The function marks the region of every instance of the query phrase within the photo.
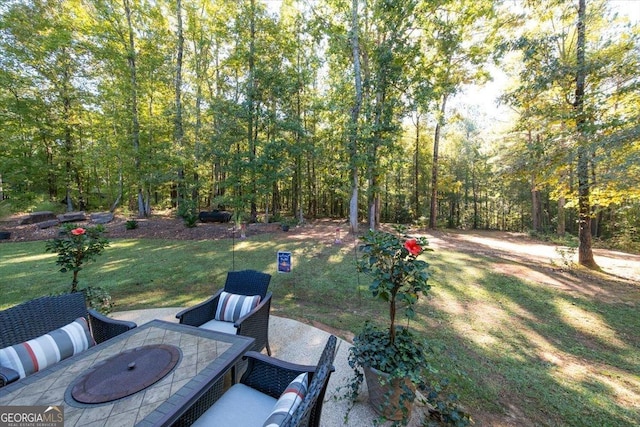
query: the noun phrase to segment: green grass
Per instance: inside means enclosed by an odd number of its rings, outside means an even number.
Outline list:
[[[429,339],[433,350],[431,364],[452,381],[451,389],[459,394],[461,402],[473,416],[485,425],[492,425],[496,420],[523,425],[601,426],[627,426],[640,424],[640,318],[637,307],[640,296],[639,286],[612,282],[606,287],[607,298],[594,298],[587,292],[573,291],[522,280],[496,272],[493,259],[446,251],[426,252],[432,267],[432,293],[418,304],[418,320],[411,325]],[[110,292],[116,304],[115,310],[170,306],[189,306],[206,298],[222,286],[227,270],[252,268],[272,273],[271,288],[274,294],[272,312],[276,315],[308,321],[317,321],[344,331],[357,332],[365,319],[382,320],[386,314],[381,305],[370,298],[367,291],[368,279],[356,272],[353,248],[282,233],[256,236],[236,243],[232,253],[232,241],[113,240],[103,255],[80,272],[80,286],[101,286]],[[0,243],[0,309],[46,294],[70,289],[71,275],[58,272],[54,255],[44,252],[44,242]],[[279,249],[293,252],[293,272],[288,274],[276,274],[276,253]],[[576,280],[586,290],[592,289],[593,283]],[[624,298],[615,298],[617,291],[624,292]]]

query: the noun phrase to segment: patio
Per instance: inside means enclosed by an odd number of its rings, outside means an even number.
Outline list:
[[[315,365],[330,334],[324,331],[297,321],[270,315],[269,339],[273,357],[293,363]],[[335,399],[339,392],[338,388],[346,383],[351,374],[351,369],[347,362],[348,349],[350,344],[338,338],[337,351],[334,364],[336,370],[330,378],[322,414],[322,427],[368,427],[373,426],[377,416],[367,402],[366,391],[362,393],[360,399],[351,411],[349,418],[345,423],[344,416],[349,405],[348,401]],[[133,321],[140,325],[154,319],[177,322],[175,316],[182,308],[177,307],[156,309],[126,311],[113,313],[109,316],[116,319]],[[408,426],[420,426],[419,421],[415,415]],[[392,423],[379,424],[384,426]]]

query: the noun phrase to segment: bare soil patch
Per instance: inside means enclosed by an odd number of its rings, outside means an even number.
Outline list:
[[[432,247],[484,256],[492,259],[494,270],[509,275],[550,286],[571,293],[580,294],[613,303],[636,304],[640,287],[640,255],[602,249],[594,249],[594,257],[601,270],[597,271],[588,270],[577,265],[577,252],[570,257],[561,253],[569,248],[533,239],[526,234],[494,231],[435,231],[430,233],[429,238]]]

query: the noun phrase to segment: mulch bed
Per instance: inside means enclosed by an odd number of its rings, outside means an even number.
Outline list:
[[[112,221],[104,225],[107,231],[106,236],[110,238],[147,238],[193,240],[207,240],[233,237],[234,229],[234,223],[198,223],[192,228],[186,227],[182,219],[165,216],[153,216],[149,218],[136,219],[139,228],[128,230],[125,223],[131,218],[116,215]],[[11,237],[1,242],[14,242],[48,240],[56,237],[59,229],[57,226],[41,229],[35,224],[20,225],[20,220],[27,215],[15,215],[0,222],[0,231],[11,232]],[[248,224],[246,232],[247,236],[279,231],[279,223],[269,224]],[[89,220],[74,223],[86,227],[97,225]],[[235,234],[239,238],[240,232],[236,227]]]

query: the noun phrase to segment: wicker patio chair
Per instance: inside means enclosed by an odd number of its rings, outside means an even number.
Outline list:
[[[267,291],[272,275],[253,270],[228,272],[224,289],[220,290],[207,300],[199,304],[179,312],[176,316],[180,323],[198,327],[202,327],[223,332],[251,337],[255,339],[254,345],[251,350],[259,352],[266,348],[267,354],[271,355],[268,339],[269,316],[272,293]],[[233,322],[215,321],[215,315],[222,292],[249,296],[260,295],[260,302],[252,311]]]
[[[0,348],[8,347],[34,339],[66,325],[81,317],[87,318],[94,340],[98,344],[138,326],[132,322],[115,320],[103,315],[92,309],[87,309],[84,292],[78,292],[59,295],[40,297],[9,308],[0,312]],[[17,373],[10,369],[0,366],[0,387],[17,379]]]
[[[309,366],[290,363],[255,352],[249,352],[245,355],[249,366],[238,383],[222,394],[223,389],[219,386],[216,393],[210,393],[194,405],[190,409],[176,425],[212,426],[221,425],[233,425],[234,427],[254,424],[261,425],[269,415],[276,401],[298,375],[305,372],[309,374],[309,385],[302,401],[292,413],[286,417],[280,425],[282,427],[319,427],[326,390],[331,375],[335,370],[333,365],[336,349],[336,336],[330,335],[317,365]]]

